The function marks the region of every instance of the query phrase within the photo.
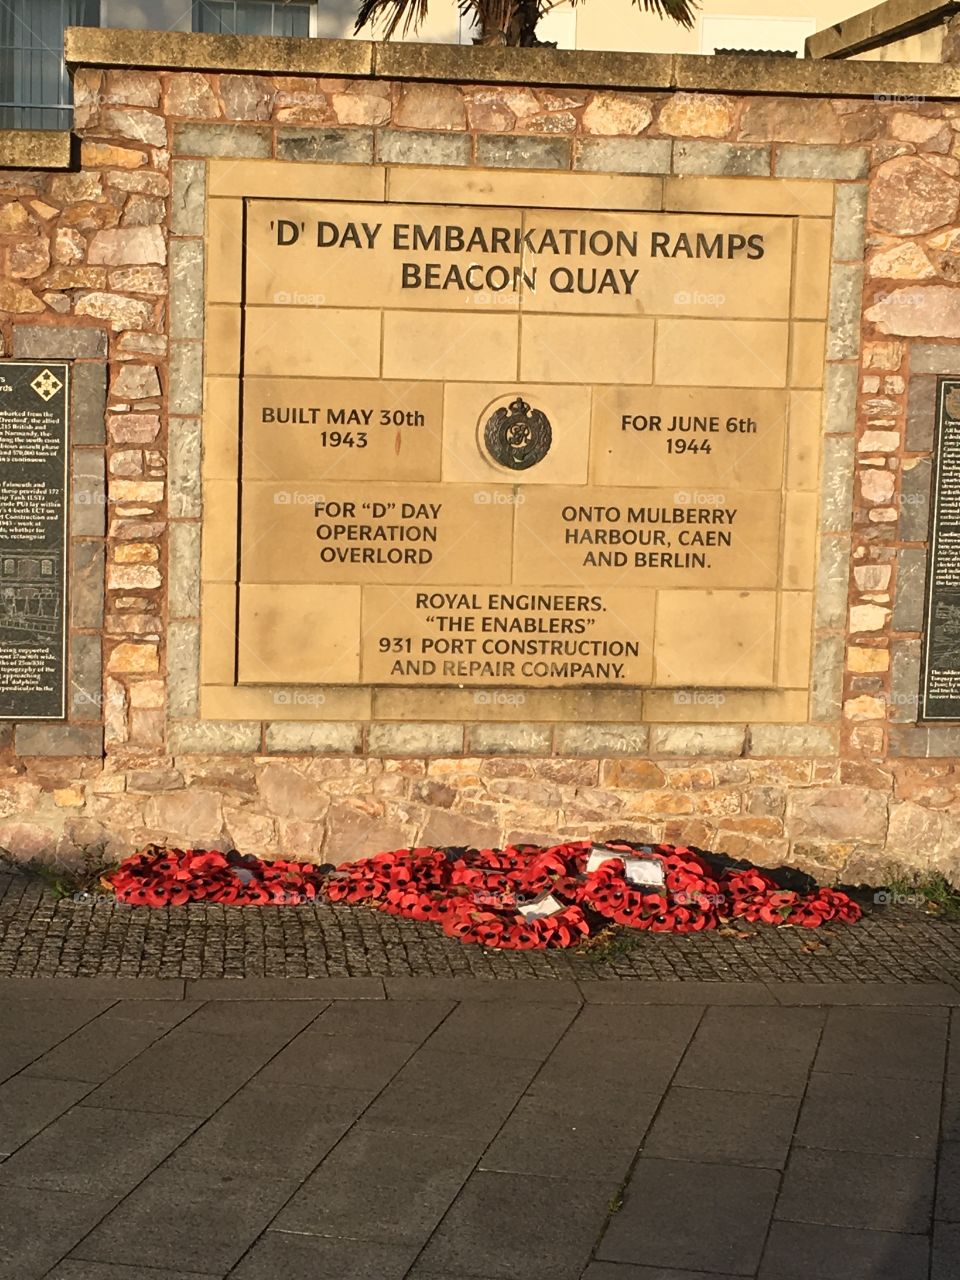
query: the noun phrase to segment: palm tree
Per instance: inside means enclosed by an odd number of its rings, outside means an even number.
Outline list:
[[[542,17],[563,0],[458,0],[460,11],[465,18],[472,19],[477,33],[474,39],[475,44],[530,47],[544,44],[536,36],[536,27]],[[389,39],[399,30],[403,34],[417,30],[426,16],[429,0],[361,0],[354,32],[359,32],[365,25],[382,21],[384,38]],[[693,28],[698,0],[633,0],[638,6],[663,18],[669,18],[686,28]]]

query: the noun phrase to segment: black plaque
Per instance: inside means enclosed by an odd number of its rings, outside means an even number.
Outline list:
[[[65,612],[68,364],[60,362],[28,362],[0,361],[0,719],[59,719],[65,716]]]
[[[924,624],[924,655],[921,691],[921,715],[924,720],[960,720],[960,377],[942,377],[938,379],[929,562]]]

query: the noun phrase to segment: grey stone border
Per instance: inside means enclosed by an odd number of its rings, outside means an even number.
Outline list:
[[[67,513],[68,528],[67,625],[67,706],[64,720],[24,720],[11,722],[18,757],[103,757],[103,695],[102,640],[105,612],[105,574],[107,501],[105,467],[105,431],[107,331],[78,323],[49,325],[14,323],[12,358],[30,360],[67,360],[70,364],[70,398],[68,416],[69,471]]]
[[[960,1006],[960,991],[950,983],[784,982],[678,980],[663,982],[640,979],[492,978],[465,976],[457,977],[228,978],[0,977],[0,999],[76,999],[192,1001],[318,1001],[448,1000],[490,1002],[508,999],[512,1001],[641,1006],[652,1005],[862,1007],[905,1007],[950,1008]]]
[[[428,726],[418,736],[416,755],[584,754],[589,741],[611,754],[671,754],[667,741],[684,742],[682,754],[725,757],[834,756],[838,754],[850,563],[864,223],[867,189],[867,149],[814,145],[746,148],[724,143],[690,143],[670,142],[671,173],[716,176],[747,173],[752,177],[795,177],[835,181],[834,239],[830,275],[822,421],[823,461],[810,700],[811,723],[644,725],[443,721],[431,726],[433,747],[427,751]],[[322,753],[410,754],[396,742],[400,722],[366,721],[331,727],[293,722],[199,720],[199,596],[186,585],[200,580],[200,538],[174,531],[176,523],[201,519],[203,343],[181,308],[197,306],[197,295],[171,285],[169,397],[169,504],[171,544],[177,539],[178,563],[169,585],[182,617],[171,611],[167,641],[168,699],[168,748],[173,752],[256,753],[264,749]],[[206,204],[205,161],[185,154],[193,139],[204,158],[261,155],[260,145],[243,140],[251,125],[239,123],[175,128],[171,182],[177,195],[170,261],[180,260],[180,245],[202,237]],[[558,170],[556,149],[529,146],[554,140],[498,137],[493,165],[568,171],[582,158],[580,149]],[[646,144],[628,150],[627,173],[663,175],[666,153],[649,139],[617,139],[618,143]],[[406,150],[400,163],[450,163],[439,143],[451,135],[407,132],[425,147]],[[309,147],[288,163],[328,163]],[[503,146],[512,142],[515,158]]]

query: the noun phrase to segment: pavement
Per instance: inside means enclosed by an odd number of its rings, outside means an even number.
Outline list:
[[[481,978],[522,978],[681,981],[949,983],[960,986],[960,923],[929,916],[912,907],[867,904],[867,916],[855,926],[833,925],[814,930],[753,926],[687,935],[621,933],[609,943],[568,951],[503,952],[486,950],[444,937],[436,925],[396,918],[370,909],[326,904],[246,908],[201,904],[159,910],[118,905],[112,894],[58,898],[37,878],[0,872],[0,976],[213,978],[272,977],[300,978],[471,975]]]
[[[0,978],[0,1277],[7,1280],[689,1280],[736,1276],[772,1280],[953,1280],[960,1275],[960,987],[944,982],[677,981],[403,976],[301,979],[67,978]]]

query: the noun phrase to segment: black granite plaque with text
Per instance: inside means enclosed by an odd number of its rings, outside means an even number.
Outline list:
[[[0,361],[0,719],[59,719],[65,716],[65,613],[68,365],[62,362]]]
[[[924,720],[960,720],[960,377],[942,377],[938,379],[929,562],[924,624],[924,657],[921,690],[921,715]]]

